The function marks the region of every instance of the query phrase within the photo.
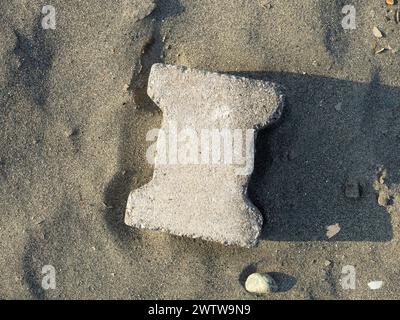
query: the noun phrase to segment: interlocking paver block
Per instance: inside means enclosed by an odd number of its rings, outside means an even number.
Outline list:
[[[125,218],[126,224],[136,227],[167,231],[176,235],[182,235],[216,241],[229,245],[236,245],[251,247],[257,243],[261,231],[263,219],[260,213],[247,197],[247,186],[252,170],[242,170],[249,164],[255,150],[250,148],[246,134],[250,132],[253,139],[257,131],[276,121],[281,115],[283,104],[283,97],[278,86],[270,82],[161,64],[154,64],[151,71],[148,86],[148,94],[163,112],[163,122],[156,146],[157,154],[155,158],[153,181],[144,186],[131,192],[128,200]],[[214,150],[209,147],[209,158],[207,148],[203,148],[202,133],[226,129],[233,134],[240,129],[243,148],[239,153],[235,148],[233,158],[250,152],[242,163],[227,160],[223,163],[215,163],[211,161]],[[192,150],[190,161],[183,162],[182,150]],[[215,149],[221,151],[221,159],[225,159],[224,141],[221,134],[220,148]],[[204,138],[212,146],[216,145],[213,140]],[[230,146],[234,146],[237,140],[232,139]],[[176,142],[174,132],[178,133]],[[198,138],[197,143],[193,135]]]

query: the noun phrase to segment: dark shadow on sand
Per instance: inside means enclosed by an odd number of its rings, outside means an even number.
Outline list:
[[[373,241],[377,242],[390,241],[392,237],[392,228],[390,216],[386,209],[378,205],[376,192],[373,186],[379,166],[384,166],[389,174],[387,185],[399,182],[400,159],[395,149],[400,140],[399,102],[400,88],[381,85],[377,70],[372,76],[372,83],[359,83],[318,76],[284,73],[242,72],[238,75],[274,81],[285,87],[286,102],[284,114],[278,124],[261,132],[256,141],[255,169],[249,185],[249,196],[265,217],[262,239],[277,241],[326,241],[326,227],[338,223],[342,229],[331,241]],[[344,185],[348,179],[359,182],[362,195],[357,199],[346,198],[344,190]]]

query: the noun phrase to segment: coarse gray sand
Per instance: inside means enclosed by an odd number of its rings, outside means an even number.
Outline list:
[[[56,30],[43,30],[41,26],[43,0],[1,0],[0,5],[0,204],[0,298],[11,299],[146,299],[254,299],[243,287],[247,275],[252,272],[269,272],[278,284],[281,291],[259,299],[362,299],[400,298],[399,236],[400,226],[400,135],[400,74],[399,53],[400,25],[394,22],[394,8],[388,8],[383,0],[368,1],[354,0],[357,28],[345,31],[341,26],[343,1],[211,0],[179,0],[51,1],[56,10]],[[285,111],[279,124],[261,133],[257,140],[256,167],[250,185],[250,197],[265,217],[262,241],[255,249],[226,247],[221,244],[132,228],[124,224],[123,218],[129,191],[151,181],[153,169],[145,159],[147,131],[160,126],[162,114],[145,93],[150,66],[158,62],[235,74],[276,82],[287,88]],[[356,267],[357,285],[356,290],[344,290],[340,284],[342,267],[348,265]],[[57,289],[44,291],[41,286],[43,265],[52,265],[56,268]],[[359,184],[360,196],[346,197],[346,185]],[[329,240],[326,235],[327,227],[338,223],[341,231]],[[382,289],[372,291],[367,284],[372,281],[384,281]],[[382,39],[375,38],[372,31],[375,26],[385,34]],[[381,47],[389,49],[376,55]]]

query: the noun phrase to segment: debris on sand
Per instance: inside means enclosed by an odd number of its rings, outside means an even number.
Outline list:
[[[381,38],[383,37],[383,33],[379,30],[379,28],[375,26],[373,29],[373,35],[377,38]]]
[[[386,194],[383,190],[380,190],[378,194],[378,198],[377,200],[379,205],[383,207],[385,207],[386,206],[388,202],[388,198]]]
[[[378,180],[379,184],[383,185],[385,182],[385,180],[387,176],[387,171],[384,167],[380,167],[378,173]]]
[[[332,265],[332,261],[328,260],[327,259],[324,263],[325,268],[326,267],[330,267]]]
[[[386,51],[387,50],[389,49],[387,48],[383,47],[378,49],[375,51],[376,56],[378,54],[380,54]]]
[[[330,239],[339,233],[341,229],[338,223],[337,224],[331,225],[327,227],[327,230],[326,235],[328,239]]]
[[[262,0],[261,2],[260,0],[260,4],[263,8],[267,9],[271,9],[272,7],[272,5],[269,0]]]
[[[380,289],[383,285],[383,281],[372,281],[368,283],[368,287],[372,290],[376,290]]]

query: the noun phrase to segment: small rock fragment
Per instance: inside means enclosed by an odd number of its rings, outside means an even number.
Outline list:
[[[245,287],[248,292],[261,295],[270,293],[278,291],[278,286],[275,281],[272,277],[265,273],[254,273],[249,276],[248,277],[245,283]]]
[[[378,200],[377,200],[379,205],[383,207],[387,205],[388,199],[384,191],[380,190],[378,196]]]
[[[376,55],[384,52],[388,49],[384,47],[382,48],[380,48],[375,51],[375,53]]]
[[[386,0],[386,4],[389,5],[394,5],[394,0]]]
[[[331,266],[332,262],[330,260],[326,260],[324,263],[325,267],[327,267]]]
[[[380,168],[378,174],[378,180],[379,184],[383,185],[385,182],[385,180],[387,176],[387,170],[384,168]]]
[[[376,27],[373,28],[373,33],[376,38],[382,38],[383,36],[382,32]]]
[[[336,225],[331,225],[327,227],[327,230],[326,235],[328,239],[330,239],[340,232],[341,228],[340,228],[339,224],[334,224]]]
[[[270,9],[272,8],[272,4],[268,1],[270,0],[261,0],[260,3],[261,6],[266,9]]]
[[[71,128],[67,129],[65,133],[67,137],[72,138],[74,138],[78,136],[80,132],[81,131],[77,128]]]
[[[368,287],[372,290],[376,290],[380,289],[383,285],[383,281],[372,281],[368,283]]]

